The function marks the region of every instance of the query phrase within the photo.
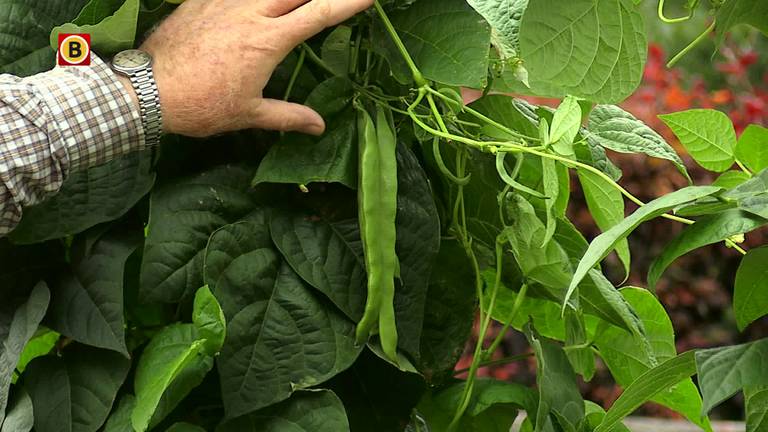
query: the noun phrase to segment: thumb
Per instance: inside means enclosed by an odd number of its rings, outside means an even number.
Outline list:
[[[322,117],[315,111],[307,106],[273,99],[261,99],[257,106],[250,126],[256,128],[289,132],[290,131],[300,132],[313,135],[321,135],[325,130],[325,123]]]

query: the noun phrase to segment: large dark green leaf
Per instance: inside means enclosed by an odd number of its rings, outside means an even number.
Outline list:
[[[768,220],[736,209],[720,213],[702,218],[692,225],[688,227],[665,247],[663,253],[652,263],[648,276],[648,286],[653,288],[667,267],[679,257],[689,252],[704,246],[720,242],[740,234],[745,234],[768,224]]]
[[[190,178],[183,179],[155,189],[152,194],[148,236],[146,240],[142,264],[140,297],[145,301],[177,302],[184,297],[191,297],[202,284],[202,266],[203,252],[209,237],[215,230],[227,224],[238,220],[255,207],[249,192],[250,170],[236,166],[221,166]]]
[[[535,423],[537,431],[544,430],[548,423],[559,424],[563,430],[575,430],[585,415],[585,406],[576,381],[576,376],[564,351],[561,346],[554,342],[540,337],[529,324],[525,330],[529,341],[537,357],[537,380],[539,391],[539,400]]]
[[[35,414],[35,430],[41,432],[94,432],[100,428],[105,421],[110,411],[118,390],[127,376],[131,362],[118,353],[79,345],[68,346],[63,358],[51,356],[38,358],[30,364],[25,375],[24,384],[32,398]]]
[[[282,432],[288,430],[298,432],[349,432],[350,428],[345,413],[343,404],[333,392],[328,390],[298,392],[288,400],[268,408],[222,424],[217,428],[215,432]]]
[[[464,250],[457,240],[442,240],[439,252],[429,285],[420,348],[421,355],[419,368],[429,382],[440,381],[452,373],[454,366],[460,357],[471,332],[477,299],[473,270]]]
[[[485,85],[488,67],[488,50],[490,46],[490,28],[483,18],[463,0],[421,0],[406,10],[394,12],[390,16],[394,26],[416,64],[427,79],[450,85],[483,88]],[[411,78],[400,53],[396,49],[381,25],[376,27],[373,39],[384,46],[394,74],[401,82],[408,82]]]
[[[609,230],[594,239],[578,266],[569,287],[565,300],[569,298],[578,285],[595,266],[613,250],[618,242],[626,237],[643,222],[657,217],[678,206],[716,193],[722,190],[720,187],[704,186],[698,187],[694,186],[682,189],[657,199],[640,208],[631,215]]]
[[[647,43],[641,13],[631,0],[580,0],[565,2],[557,0],[530,0],[522,19],[520,31],[520,53],[529,72],[531,91],[541,95],[560,97],[569,94],[598,102],[618,102],[630,95],[640,83],[646,56]]]
[[[365,268],[355,243],[350,243],[345,225],[332,223],[314,218],[309,215],[284,211],[275,211],[270,218],[270,231],[275,244],[292,268],[308,283],[324,294],[342,311],[351,319],[357,321],[362,317],[365,300],[365,289],[366,283]]]
[[[764,363],[768,355],[768,339],[762,339],[757,341],[746,344],[701,350],[696,353],[696,364],[699,381],[704,401],[703,413],[707,413],[713,408],[747,386],[768,386],[768,374],[765,370]]]
[[[348,415],[351,431],[386,432],[402,429],[402,425],[409,421],[413,409],[417,404],[426,387],[423,377],[417,374],[399,370],[369,350],[365,350],[351,368],[335,377],[326,385],[334,391],[343,402]]]
[[[101,223],[111,221],[122,216],[150,191],[155,181],[155,175],[152,169],[152,151],[144,151],[121,157],[103,165],[70,174],[57,194],[40,204],[25,208],[21,222],[10,235],[11,241],[21,244],[35,243],[76,234]]]
[[[743,258],[736,275],[734,290],[733,306],[736,319],[740,330],[744,330],[752,322],[768,313],[768,265],[768,247],[763,247],[756,249],[750,250],[747,255]]]
[[[641,321],[644,329],[643,334],[631,334],[624,330],[613,326],[606,326],[597,332],[594,342],[602,359],[618,384],[626,389],[659,364],[677,356],[673,326],[664,308],[655,296],[646,290],[638,288],[628,287],[621,290],[621,294],[631,306]],[[701,419],[701,398],[697,389],[691,380],[680,379],[665,392],[648,396],[654,401],[670,408],[682,414],[692,422],[708,430],[710,428],[708,419]]]
[[[318,138],[302,134],[289,134],[273,146],[260,164],[252,184],[270,183],[307,184],[315,182],[337,182],[355,190],[357,186],[357,137],[355,111],[351,106],[353,94],[351,83],[347,78],[334,77],[320,84],[310,95],[306,103],[322,114],[327,123],[327,129],[324,135]]]
[[[517,415],[517,410],[526,410],[531,416],[535,412],[537,404],[537,396],[534,390],[518,384],[485,379],[478,379],[475,383],[471,398],[464,415],[460,421],[458,430],[465,432],[508,432]],[[458,406],[462,401],[462,396],[465,386],[465,382],[458,382],[426,394],[419,404],[418,410],[428,422],[431,432],[445,432]]]
[[[0,40],[0,72],[26,76],[42,72],[52,67],[55,61],[55,52],[50,48],[49,35],[54,26],[67,22],[74,18],[85,4],[87,0],[11,0],[3,2],[0,6],[0,14],[2,25]]]
[[[665,362],[643,374],[627,388],[608,411],[600,424],[594,432],[610,432],[624,418],[638,408],[644,403],[665,390],[690,377],[696,373],[693,351],[689,351]]]
[[[206,254],[206,281],[220,302],[228,321],[227,338],[218,361],[223,396],[228,419],[236,418],[286,399],[296,390],[308,388],[325,381],[351,365],[359,354],[361,347],[355,347],[353,323],[315,293],[300,278],[271,248],[266,225],[258,222],[246,221],[224,227],[212,236]]]
[[[99,229],[94,229],[76,238],[70,251],[72,266],[64,270],[52,285],[51,307],[47,317],[47,322],[50,327],[58,332],[79,342],[92,346],[117,351],[128,357],[128,352],[125,342],[125,324],[123,306],[123,295],[124,271],[127,259],[139,245],[141,241],[140,234],[127,231],[119,232],[115,229],[105,234]]]
[[[3,287],[3,298],[0,304],[0,349],[0,417],[4,417],[8,399],[8,394],[14,371],[25,345],[34,335],[49,305],[50,293],[45,283],[40,282],[26,298],[15,298],[11,295],[12,287],[8,286]]]
[[[396,251],[400,266],[400,285],[396,287],[395,306],[398,332],[401,336],[398,345],[414,358],[418,358],[428,286],[434,262],[440,247],[440,223],[430,187],[426,176],[414,154],[405,145],[399,145],[397,151],[398,177],[398,187],[396,229]]]

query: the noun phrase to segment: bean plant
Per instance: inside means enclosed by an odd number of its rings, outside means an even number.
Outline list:
[[[203,140],[167,135],[160,146],[70,175],[59,194],[25,211],[21,225],[0,243],[0,432],[388,431],[507,432],[520,414],[524,431],[627,431],[621,420],[649,401],[666,406],[702,429],[712,431],[707,413],[727,398],[744,393],[747,431],[768,430],[768,338],[734,346],[676,352],[674,328],[653,288],[676,259],[696,249],[722,243],[744,255],[733,284],[735,325],[741,330],[768,313],[767,248],[744,248],[745,235],[768,224],[768,129],[753,124],[738,137],[726,113],[695,109],[661,116],[695,163],[720,175],[713,184],[694,184],[682,159],[662,136],[617,105],[639,86],[646,58],[645,20],[661,19],[670,25],[685,25],[694,12],[710,14],[711,26],[673,61],[684,61],[692,46],[723,42],[729,30],[744,23],[768,32],[768,2],[749,0],[686,1],[687,16],[670,18],[662,0],[656,17],[644,17],[638,0],[379,0],[372,9],[301,44],[279,67],[264,93],[308,105],[323,115],[329,128],[321,138],[249,130]],[[51,42],[59,32],[89,32],[102,56],[133,46],[176,5],[158,0],[8,0],[0,4],[6,26],[0,38],[2,71],[26,76],[50,68]],[[622,171],[609,158],[616,153],[630,153],[671,162],[690,185],[645,203],[621,186]],[[630,234],[640,225],[657,217],[686,226],[653,261],[643,288],[606,278],[602,268],[615,265],[628,278],[631,264]],[[583,398],[578,382],[592,380],[599,358],[623,392],[612,405],[604,407]],[[536,359],[536,386],[478,377],[480,367]],[[572,188],[581,188],[600,235],[589,241],[567,217]],[[512,332],[522,332],[531,347],[509,357],[498,353]],[[469,369],[456,370],[476,318],[478,333]],[[556,108],[536,105],[512,95],[541,96],[561,100]],[[466,89],[482,90],[482,97],[467,105]]]

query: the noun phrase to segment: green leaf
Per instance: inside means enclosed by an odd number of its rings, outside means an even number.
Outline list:
[[[638,8],[629,0],[578,0],[565,3],[557,0],[530,0],[522,20],[520,31],[520,52],[530,76],[530,85],[532,90],[542,96],[560,97],[569,94],[597,102],[619,102],[631,94],[640,83],[645,62],[647,45],[642,16]]]
[[[16,366],[16,370],[19,375],[23,374],[26,367],[30,362],[36,358],[46,355],[51,352],[58,340],[59,340],[60,334],[54,331],[41,327],[40,327],[34,337],[27,342],[20,356]],[[14,379],[15,384],[16,379]]]
[[[219,352],[224,343],[226,335],[226,323],[224,315],[220,305],[210,290],[208,286],[205,286],[198,290],[194,299],[193,320],[200,338],[205,339],[204,349],[207,354],[213,356]]]
[[[152,153],[147,151],[127,155],[97,167],[71,173],[64,182],[58,193],[49,199],[37,205],[25,208],[21,222],[9,236],[15,244],[30,244],[73,235],[84,231],[96,225],[120,218],[150,191],[155,181],[155,175],[152,169]]]
[[[232,419],[286,399],[296,390],[308,388],[323,382],[350,366],[357,357],[362,347],[356,347],[354,341],[354,324],[318,295],[273,251],[264,219],[237,223],[220,229],[212,236],[206,252],[205,269],[206,281],[221,304],[227,319],[227,340],[219,357],[218,366],[227,418]]]
[[[696,371],[693,351],[689,351],[671,359],[650,370],[639,377],[631,384],[613,404],[600,424],[594,432],[608,432],[626,417],[648,400],[678,383],[693,375]]]
[[[149,228],[144,250],[141,273],[140,298],[146,302],[176,303],[185,297],[190,297],[203,285],[202,274],[203,253],[209,237],[215,230],[227,224],[238,220],[254,209],[255,205],[249,193],[250,170],[234,166],[220,166],[192,177],[178,180],[153,190],[151,197]]]
[[[35,415],[35,432],[96,432],[106,420],[116,396],[130,369],[130,361],[118,353],[79,345],[68,346],[62,359],[52,356],[41,357],[31,362],[25,374],[24,384],[32,399]]]
[[[343,312],[352,320],[357,321],[362,317],[365,300],[366,277],[364,264],[360,260],[355,241],[350,242],[344,224],[319,220],[307,214],[284,211],[274,211],[269,220],[270,234],[275,245],[294,271],[304,280],[325,295]]]
[[[746,344],[696,351],[696,363],[699,381],[704,401],[702,413],[706,413],[747,386],[768,386],[768,376],[765,372],[763,365],[768,352],[768,339],[763,339]]]
[[[537,404],[537,396],[535,391],[519,384],[480,378],[476,380],[470,401],[457,430],[464,432],[508,432],[517,415],[517,410],[521,409],[531,413],[535,412]],[[436,389],[426,394],[419,404],[418,411],[427,421],[432,432],[445,432],[462,398],[465,382],[457,382],[448,386]]]
[[[321,57],[324,63],[338,76],[344,77],[349,74],[352,48],[351,41],[352,30],[349,26],[337,26],[326,38],[321,48]]]
[[[602,422],[606,414],[605,410],[599,405],[589,400],[585,400],[586,422],[589,427],[593,430]],[[627,427],[620,423],[616,423],[608,432],[631,432]]]
[[[736,146],[735,152],[737,159],[754,172],[758,172],[768,168],[768,128],[757,125],[749,125],[740,136]]]
[[[72,23],[64,24],[53,29],[50,36],[50,44],[54,50],[58,48],[58,34],[63,33],[87,33],[91,35],[91,44],[93,49],[103,55],[108,55],[116,53],[122,50],[132,48],[135,40],[139,13],[141,5],[139,0],[126,0],[123,4],[113,15],[98,22],[91,20],[87,14],[82,14]]]
[[[744,391],[746,410],[746,432],[758,432],[768,427],[768,387],[746,386]]]
[[[745,234],[768,224],[768,219],[764,219],[737,209],[735,209],[702,218],[692,225],[685,228],[681,234],[666,245],[662,253],[651,265],[648,276],[649,287],[653,289],[667,267],[679,257],[689,252],[704,246],[720,242],[740,234]]]
[[[738,186],[750,179],[750,175],[742,171],[726,171],[717,178],[711,185],[716,186],[722,187],[726,189],[730,189]],[[737,154],[738,152],[738,146],[737,148]]]
[[[174,424],[165,431],[168,432],[207,432],[203,428],[199,426],[186,423],[180,423],[182,422]]]
[[[131,422],[136,432],[143,432],[153,427],[172,411],[189,392],[200,384],[205,376],[213,368],[213,358],[204,354],[205,341],[201,340],[195,326],[191,324],[177,324],[166,327],[154,336],[143,352],[139,360],[134,381],[136,400],[131,416]]]
[[[32,400],[27,392],[24,388],[18,388],[11,403],[10,403],[3,422],[0,428],[0,432],[30,432],[34,425],[34,417]]]
[[[768,259],[768,246],[749,250],[747,255],[743,258],[736,275],[734,290],[733,306],[738,327],[742,331],[752,322],[768,313],[768,268],[765,264]]]
[[[518,131],[528,136],[536,137],[538,133],[538,116],[534,111],[534,107],[523,100],[513,98],[506,95],[490,94],[472,103],[470,107],[492,119],[516,131]],[[515,137],[491,125],[484,124],[480,130],[484,134],[494,138],[511,140]]]
[[[3,2],[0,6],[0,16],[4,25],[4,30],[0,39],[0,72],[9,73],[20,76],[29,76],[49,69],[55,65],[55,54],[51,49],[49,41],[51,31],[55,26],[69,21],[77,15],[87,0],[12,0]]]
[[[555,112],[552,121],[549,133],[549,141],[552,145],[555,152],[563,156],[569,157],[574,156],[573,143],[581,128],[582,111],[577,99],[572,96],[568,96],[563,101]]]
[[[109,417],[104,428],[104,432],[135,432],[131,423],[131,414],[135,406],[135,397],[129,394],[122,397],[117,408]]]
[[[623,220],[625,216],[625,205],[622,193],[601,177],[591,172],[584,170],[579,170],[578,174],[589,210],[597,225],[604,232],[612,228]],[[623,239],[618,242],[615,250],[624,266],[625,276],[628,277],[631,263],[631,256],[627,239]]]
[[[682,160],[671,146],[655,131],[630,113],[615,105],[597,105],[590,114],[588,130],[585,136],[590,142],[594,141],[601,146],[620,153],[643,154],[653,157],[671,161],[684,176],[690,181],[690,177]]]
[[[655,200],[640,208],[624,220],[593,240],[584,256],[579,263],[565,297],[566,303],[578,285],[593,267],[594,267],[614,249],[619,241],[628,237],[630,233],[642,223],[659,216],[672,209],[683,204],[720,192],[721,188],[709,186],[692,186],[671,193]]]
[[[619,291],[642,322],[643,334],[632,334],[615,327],[604,326],[598,330],[594,341],[601,357],[618,384],[625,388],[632,386],[642,376],[660,363],[671,359],[677,355],[673,326],[664,308],[655,296],[645,289],[629,287]],[[653,400],[682,414],[692,422],[709,431],[709,422],[700,418],[702,402],[697,389],[691,380],[685,380],[673,386],[667,391],[653,396]]]
[[[768,22],[766,19],[768,16],[768,4],[762,1],[744,0],[729,0],[722,5],[717,13],[717,46],[719,47],[724,42],[726,35],[733,27],[743,24],[748,24],[768,35]]]
[[[483,18],[463,0],[420,0],[406,10],[397,11],[390,14],[391,21],[413,59],[425,78],[447,85],[480,88],[485,86],[488,67],[488,50],[491,39],[490,28]],[[377,24],[372,40],[383,45],[394,75],[402,83],[410,82],[411,78],[401,55],[377,20]],[[450,29],[450,37],[446,37],[445,29]]]
[[[702,167],[715,172],[723,172],[729,169],[734,163],[734,152],[736,145],[736,135],[733,125],[727,115],[719,111],[713,110],[695,109],[687,111],[663,115],[659,115],[660,119],[666,123],[679,139],[688,152]]]
[[[298,432],[349,432],[350,428],[346,416],[344,407],[339,399],[332,391],[327,390],[299,391],[289,399],[266,409],[224,423],[217,428],[215,432],[281,432],[287,430]]]
[[[501,59],[504,60],[516,57],[519,50],[519,31],[522,15],[528,4],[528,0],[468,0],[467,2],[488,22],[491,27],[491,42],[496,48]]]
[[[445,378],[452,376],[453,369],[463,352],[466,342],[470,337],[477,299],[473,270],[465,251],[457,240],[443,239],[440,248],[431,277],[426,302],[429,306],[424,310],[424,322],[420,345],[421,355],[419,369],[429,382],[438,382]]]
[[[351,430],[371,432],[388,432],[401,429],[403,424],[407,423],[426,388],[424,378],[418,374],[399,370],[370,350],[364,350],[353,366],[335,377],[325,385],[342,400],[346,410]]]
[[[0,422],[2,422],[8,401],[8,394],[13,377],[14,371],[24,346],[34,335],[49,305],[50,293],[45,283],[41,281],[26,298],[15,298],[19,293],[13,293],[9,286],[5,286],[1,297],[0,308],[0,355]]]
[[[536,355],[537,361],[537,380],[539,391],[539,400],[535,423],[537,431],[544,430],[548,422],[557,422],[564,430],[574,430],[585,416],[584,403],[576,381],[576,376],[564,351],[558,344],[538,336],[530,323],[526,329],[526,335]]]
[[[60,333],[77,341],[91,346],[113,350],[123,354],[127,359],[129,355],[125,342],[125,324],[123,308],[123,295],[124,271],[127,259],[138,246],[141,240],[139,232],[113,230],[105,234],[97,228],[77,237],[74,241],[70,252],[72,264],[70,269],[64,270],[52,285],[52,295],[48,321],[50,327]]]
[[[351,83],[347,78],[336,77],[325,81],[315,88],[308,98],[306,104],[315,109],[325,118],[327,125],[325,134],[319,138],[297,133],[288,134],[279,142],[273,145],[259,166],[252,184],[271,183],[306,184],[316,182],[331,183],[338,182],[352,189],[357,188],[357,137],[355,117],[355,111],[351,106],[353,94]]]
[[[566,327],[566,335],[565,346],[570,349],[566,353],[572,367],[576,373],[582,375],[585,381],[590,382],[595,372],[595,358],[590,346],[584,346],[589,342],[583,315],[567,308],[565,317]]]

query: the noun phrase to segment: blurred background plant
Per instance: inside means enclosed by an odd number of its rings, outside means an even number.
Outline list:
[[[700,185],[714,182],[712,175],[696,165],[657,115],[696,108],[718,109],[729,115],[739,135],[748,124],[768,125],[768,38],[746,27],[736,29],[716,53],[713,34],[695,47],[671,69],[666,63],[699,35],[711,22],[708,2],[701,2],[690,20],[674,24],[665,24],[657,18],[657,3],[645,1],[647,25],[651,43],[643,81],[639,90],[621,105],[663,135],[683,157],[695,182]],[[732,284],[741,256],[724,246],[718,245],[689,254],[676,261],[657,286],[657,294],[670,316],[677,334],[678,351],[744,342],[768,335],[768,319],[758,320],[742,333],[737,330],[731,307]],[[660,160],[613,153],[611,157],[624,172],[621,184],[638,197],[647,201],[685,186],[687,182],[672,165]],[[633,256],[632,273],[626,285],[646,286],[645,277],[651,262],[661,251],[666,242],[680,232],[683,226],[658,219],[641,227],[629,238]],[[535,358],[524,358],[519,361],[481,369],[480,375],[534,384]],[[586,396],[609,407],[622,391],[613,382],[601,364],[593,380],[582,385]],[[593,223],[578,187],[578,182],[574,182],[569,216],[585,234],[596,236],[599,232]],[[498,358],[524,354],[529,346],[520,333],[510,333],[502,350],[496,353]],[[712,419],[742,419],[743,400],[738,396],[713,411]],[[637,414],[659,417],[679,417],[660,405],[648,404]],[[683,0],[669,2],[665,9],[667,17],[686,16]],[[621,268],[613,255],[605,269],[615,283],[621,282]],[[768,233],[758,232],[746,237],[745,247],[757,246],[766,242]],[[469,347],[456,368],[459,372],[471,364],[471,352]],[[538,103],[556,102],[538,99]]]

